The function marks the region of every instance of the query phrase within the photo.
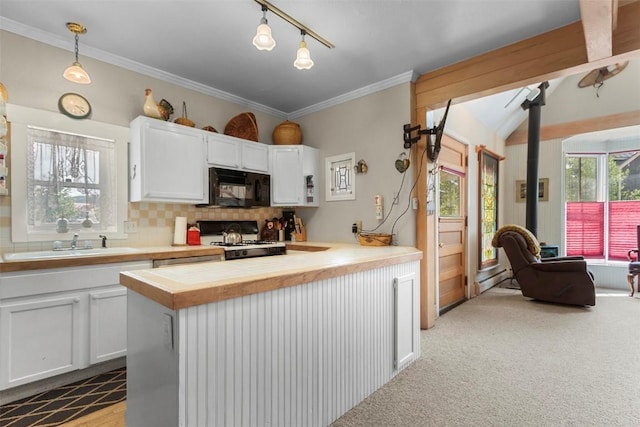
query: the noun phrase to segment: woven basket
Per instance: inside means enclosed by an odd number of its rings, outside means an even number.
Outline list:
[[[289,121],[285,121],[274,128],[272,135],[273,143],[275,145],[297,145],[301,144],[302,140],[302,132],[300,128],[299,124]]]
[[[258,142],[258,131],[256,119],[254,114],[250,112],[246,112],[234,116],[226,125],[224,131],[225,135],[233,136],[239,138]]]
[[[185,126],[191,127],[195,127],[195,123],[189,119],[188,120],[187,115],[186,102],[183,101],[183,117],[177,118],[173,121],[176,123]]]
[[[359,245],[366,246],[390,246],[392,239],[392,235],[384,233],[362,233],[358,234]]]

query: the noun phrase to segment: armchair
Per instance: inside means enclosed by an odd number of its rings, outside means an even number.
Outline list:
[[[544,301],[567,304],[595,306],[595,287],[592,275],[587,269],[586,261],[581,257],[561,257],[540,259],[540,246],[534,235],[526,229],[517,225],[507,225],[500,228],[493,238],[492,245],[497,248],[502,247],[507,255],[514,275],[520,286],[523,296]]]
[[[630,289],[630,296],[633,297],[634,293],[634,277],[640,274],[640,224],[637,227],[637,242],[638,248],[629,250],[627,254],[629,260],[628,273],[627,278],[629,283]],[[638,282],[638,291],[640,294],[640,279]],[[635,255],[635,262],[634,259],[634,253]]]

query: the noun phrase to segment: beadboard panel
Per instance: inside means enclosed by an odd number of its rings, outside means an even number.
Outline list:
[[[326,426],[391,379],[419,356],[419,286],[413,286],[413,307],[415,355],[398,369],[394,369],[394,279],[413,275],[419,284],[419,262],[410,262],[277,290],[179,310],[178,315],[178,351],[180,355],[179,416],[181,426]]]

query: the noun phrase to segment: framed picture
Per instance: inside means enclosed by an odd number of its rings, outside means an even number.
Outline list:
[[[538,201],[548,201],[549,183],[549,178],[542,178],[539,180]],[[516,180],[516,202],[526,202],[526,180]]]

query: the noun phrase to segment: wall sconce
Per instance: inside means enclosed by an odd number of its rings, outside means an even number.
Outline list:
[[[72,65],[65,69],[63,74],[64,78],[72,82],[80,84],[91,84],[91,78],[78,61],[78,48],[79,34],[84,34],[88,30],[80,24],[70,22],[65,24],[70,31],[75,34],[75,60]]]
[[[261,5],[263,13],[263,17],[253,40],[254,46],[261,50],[271,50],[275,45],[275,41],[271,35],[271,29],[267,26],[266,11],[270,11],[298,29],[302,36],[294,63],[295,68],[302,70],[310,69],[315,64],[312,60],[304,38],[306,34],[313,38],[330,49],[335,47],[332,43],[319,35],[312,30],[272,4],[265,0],[253,0],[257,3]],[[269,44],[272,40],[272,45]]]
[[[258,25],[255,37],[253,39],[253,44],[258,50],[262,50],[271,51],[276,45],[276,41],[272,36],[271,29],[268,25],[268,22],[266,18],[267,6],[263,4],[262,7],[263,16],[260,21],[260,24]]]
[[[301,30],[302,39],[299,44],[299,48],[297,52],[296,59],[294,62],[294,67],[300,70],[306,70],[311,69],[314,63],[310,56],[310,53],[305,42],[304,37],[306,34],[305,30]]]
[[[354,170],[356,174],[366,174],[368,170],[368,167],[364,159],[360,159],[354,167]]]

